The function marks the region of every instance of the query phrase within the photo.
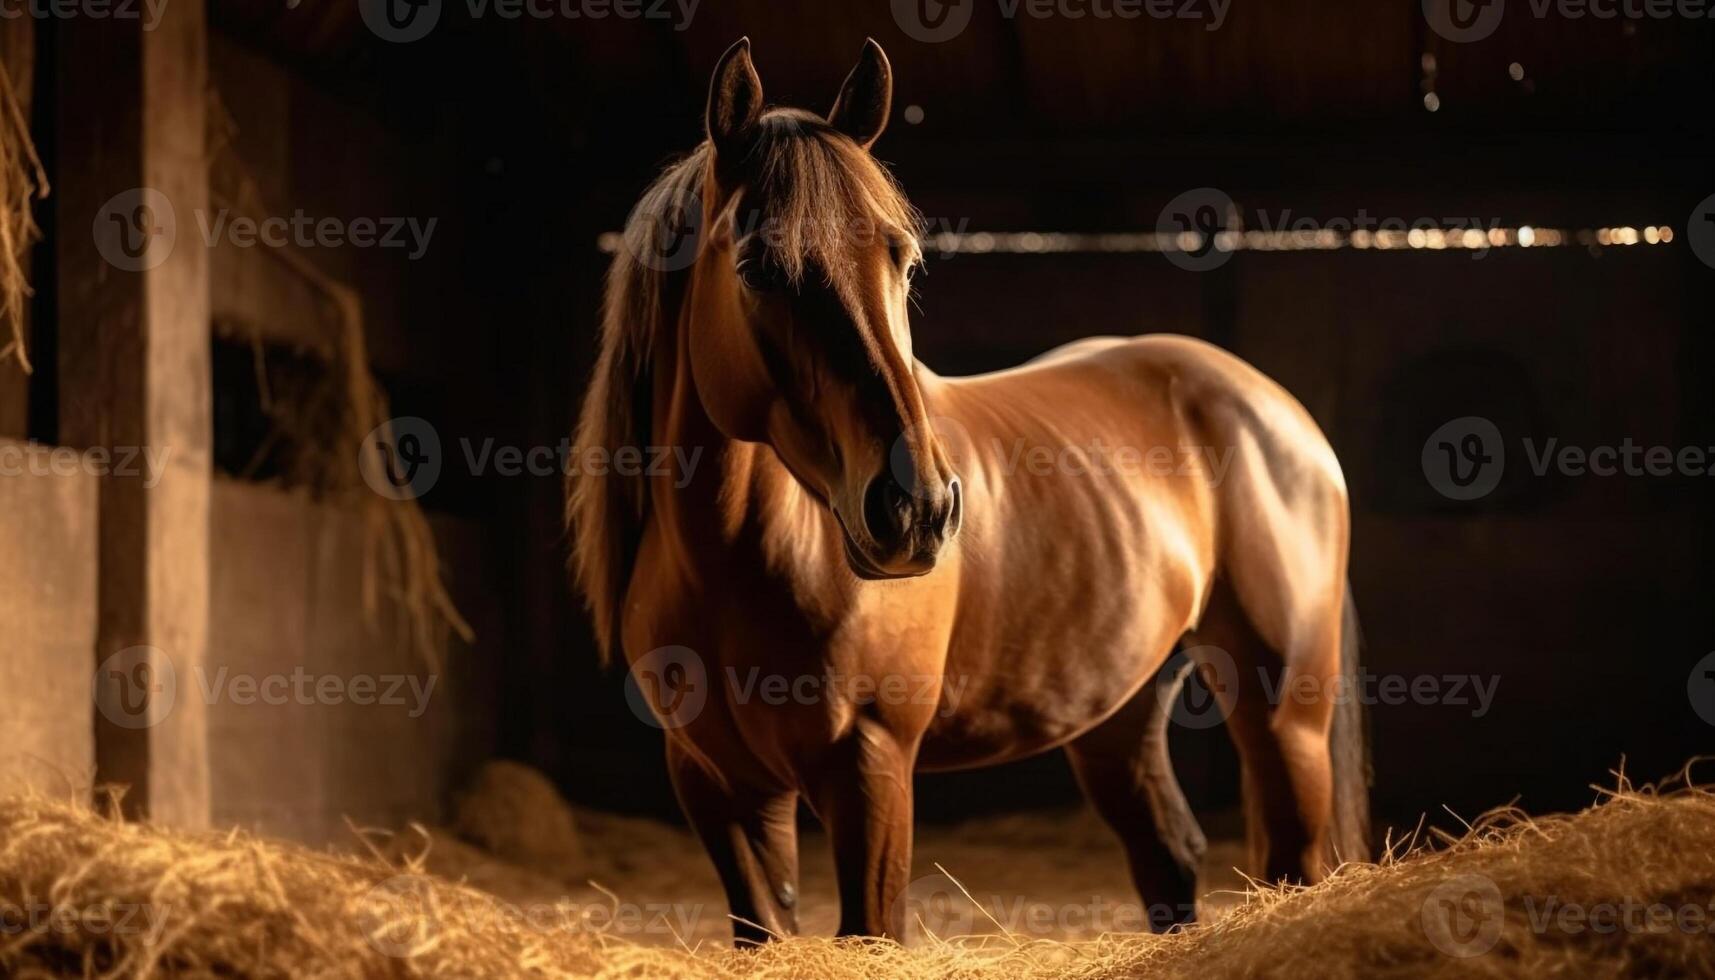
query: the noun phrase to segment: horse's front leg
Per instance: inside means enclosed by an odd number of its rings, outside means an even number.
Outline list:
[[[846,735],[818,756],[816,770],[806,778],[817,813],[827,828],[834,848],[841,909],[839,934],[905,939],[904,908],[900,898],[911,878],[913,811],[912,776],[918,739],[915,734],[904,737],[874,718],[860,718]]]
[[[741,946],[795,934],[798,927],[797,791],[756,791],[715,777],[694,757],[678,748],[670,736],[667,750],[668,768],[682,808],[714,864],[728,898],[735,942]]]

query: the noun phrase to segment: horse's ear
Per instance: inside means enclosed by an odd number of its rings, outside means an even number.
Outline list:
[[[861,146],[868,148],[877,140],[885,129],[889,118],[892,93],[892,74],[890,64],[881,46],[873,38],[867,39],[858,63],[847,77],[835,104],[828,117],[830,124],[850,137]]]
[[[763,110],[763,93],[761,83],[752,63],[749,37],[742,37],[723,54],[714,72],[708,99],[706,123],[708,136],[714,149],[717,160],[724,156],[733,161],[744,155]]]

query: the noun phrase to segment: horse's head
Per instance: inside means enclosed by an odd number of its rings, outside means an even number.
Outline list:
[[[846,558],[856,574],[870,579],[927,573],[960,524],[961,486],[928,423],[911,347],[908,313],[911,274],[918,261],[919,216],[868,150],[886,126],[891,100],[891,69],[880,47],[870,40],[827,117],[790,109],[764,110],[762,89],[745,39],[725,53],[713,77],[707,113],[710,154],[704,196],[704,246],[697,260],[689,341],[693,375],[703,407],[726,436],[770,445],[797,480],[828,506],[844,531]]]

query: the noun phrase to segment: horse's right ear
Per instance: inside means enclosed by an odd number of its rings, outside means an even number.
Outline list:
[[[735,163],[747,153],[763,108],[763,93],[760,79],[752,64],[749,37],[742,37],[722,55],[713,75],[708,99],[706,123],[708,136],[714,149],[717,162],[724,156],[728,164]]]

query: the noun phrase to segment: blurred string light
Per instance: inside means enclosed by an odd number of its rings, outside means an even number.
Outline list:
[[[1014,232],[940,232],[925,237],[924,250],[946,254],[1031,254],[1082,253],[1101,254],[1202,252],[1209,248],[1224,252],[1250,251],[1269,252],[1325,251],[1348,249],[1384,251],[1477,250],[1503,248],[1615,247],[1671,244],[1676,236],[1671,226],[1627,226],[1586,229],[1557,229],[1526,225],[1513,228],[1441,228],[1261,231],[1222,230],[1209,237],[1197,231],[1112,233]],[[597,237],[599,250],[610,255],[621,247],[621,234],[610,231]]]

